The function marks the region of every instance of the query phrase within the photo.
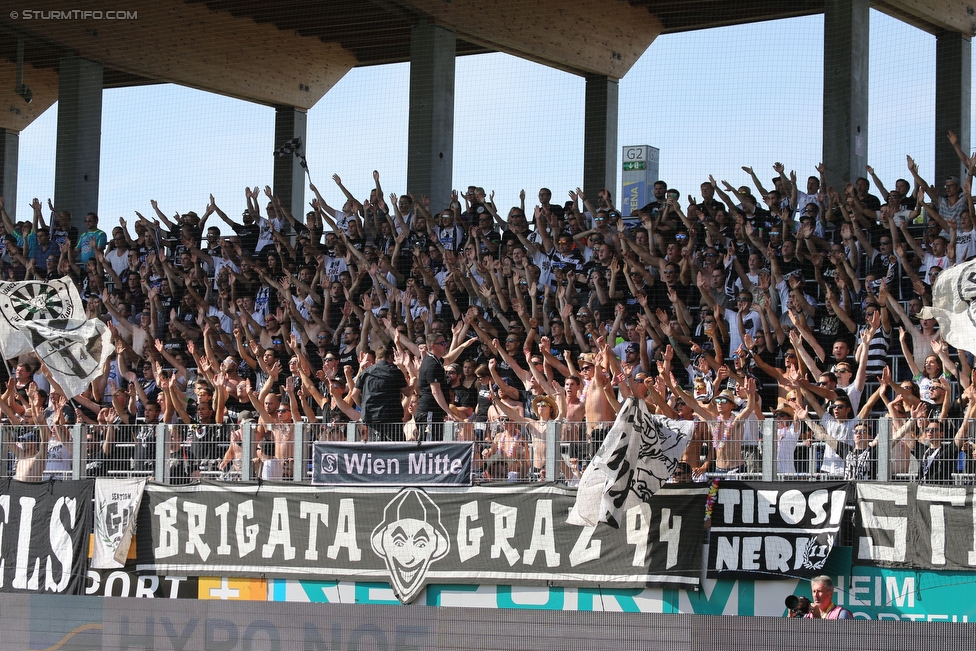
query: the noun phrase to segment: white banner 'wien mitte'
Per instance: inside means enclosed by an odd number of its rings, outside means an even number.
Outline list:
[[[11,283],[0,283],[0,351],[6,360],[33,350],[50,370],[54,379],[70,398],[80,394],[99,373],[103,363],[112,352],[111,333],[101,321],[87,318],[78,292],[71,280],[66,278],[47,282],[30,281]]]

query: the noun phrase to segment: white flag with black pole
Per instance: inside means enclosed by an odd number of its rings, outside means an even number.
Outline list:
[[[301,138],[297,137],[286,142],[274,151],[274,157],[286,157],[291,155],[295,155],[299,159],[299,163],[304,170],[311,181],[306,158]]]

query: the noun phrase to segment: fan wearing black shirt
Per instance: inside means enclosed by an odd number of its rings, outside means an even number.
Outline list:
[[[242,215],[243,225],[232,221],[216,204],[211,194],[210,201],[206,213],[208,216],[211,212],[215,212],[229,227],[233,229],[239,240],[243,255],[250,258],[255,252],[259,235],[260,229],[249,209],[245,210]]]
[[[402,397],[409,395],[412,391],[402,370],[393,363],[393,346],[382,345],[376,352],[376,363],[368,366],[359,374],[352,395],[353,399],[360,403],[364,422],[370,427],[370,440],[403,441],[404,437],[402,424],[403,414]]]
[[[62,243],[68,243],[70,249],[74,249],[77,243],[79,233],[77,228],[71,225],[71,214],[67,211],[55,211],[52,203],[49,198],[48,204],[53,213],[50,231],[51,239],[60,246]]]
[[[427,353],[422,361],[419,373],[419,400],[414,419],[418,427],[418,440],[433,440],[438,441],[443,439],[443,421],[453,419],[445,393],[448,383],[442,362],[449,343],[443,334],[433,333],[427,336]]]
[[[450,386],[449,402],[451,412],[458,421],[468,420],[478,405],[478,389],[474,387],[468,388],[462,382],[463,377],[460,364],[452,363],[445,368],[445,375]]]

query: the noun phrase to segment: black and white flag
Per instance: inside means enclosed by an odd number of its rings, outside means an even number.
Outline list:
[[[96,513],[92,562],[92,567],[98,569],[112,569],[123,568],[133,536],[138,512],[147,480],[146,478],[134,479],[98,478],[95,485],[95,509]]]
[[[645,402],[630,397],[621,408],[613,425],[600,448],[581,478],[575,503],[567,522],[579,526],[595,526],[602,521],[616,528],[628,509],[649,499],[671,476],[693,433],[694,421],[679,421],[650,413]]]
[[[105,361],[113,351],[110,332],[101,320],[87,319],[78,291],[69,279],[61,279],[49,282],[30,281],[0,284],[0,352],[7,359],[32,351],[45,363],[69,399],[82,393],[91,381],[98,376]]]
[[[0,352],[8,359],[32,351],[34,347],[30,334],[24,328],[28,324],[57,319],[86,320],[85,309],[79,294],[72,281],[68,277],[47,282],[33,281],[0,283]]]
[[[965,263],[953,266],[940,274],[932,289],[932,306],[923,308],[920,319],[934,318],[938,321],[943,340],[957,348],[970,349],[976,336],[976,259]]]
[[[274,151],[274,156],[279,157],[286,157],[294,154],[299,160],[302,168],[308,171],[307,163],[302,144],[301,138],[297,137],[286,142]]]

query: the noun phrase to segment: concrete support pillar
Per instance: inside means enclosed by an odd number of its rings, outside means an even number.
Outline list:
[[[837,188],[865,174],[867,161],[868,136],[869,0],[825,0],[824,39],[823,155],[827,183]]]
[[[19,133],[5,129],[0,129],[0,194],[3,198],[6,211],[10,216],[12,220],[16,220],[18,167]]]
[[[954,131],[959,139],[960,146],[967,155],[971,154],[971,38],[957,33],[943,32],[937,35],[936,48],[935,160],[935,178],[930,182],[939,189],[947,176],[954,175],[964,179],[966,172],[947,136],[949,130]]]
[[[605,76],[593,75],[586,77],[585,94],[583,188],[588,198],[596,205],[597,193],[605,187],[613,194],[614,205],[619,205],[620,199],[617,184],[617,164],[618,98],[618,82]]]
[[[102,64],[74,57],[66,57],[60,60],[55,187],[54,200],[56,209],[71,211],[72,223],[81,232],[85,231],[84,217],[89,212],[98,212],[103,70]]]
[[[304,223],[305,205],[306,170],[301,166],[301,160],[295,155],[274,157],[273,184],[273,191],[286,209],[290,211],[297,221]],[[280,106],[276,108],[275,125],[275,149],[294,138],[301,138],[304,154],[307,141],[307,112],[290,106]]]
[[[423,194],[430,195],[432,210],[437,211],[449,205],[452,190],[456,37],[455,32],[422,22],[412,28],[409,103],[407,188],[419,198]]]

